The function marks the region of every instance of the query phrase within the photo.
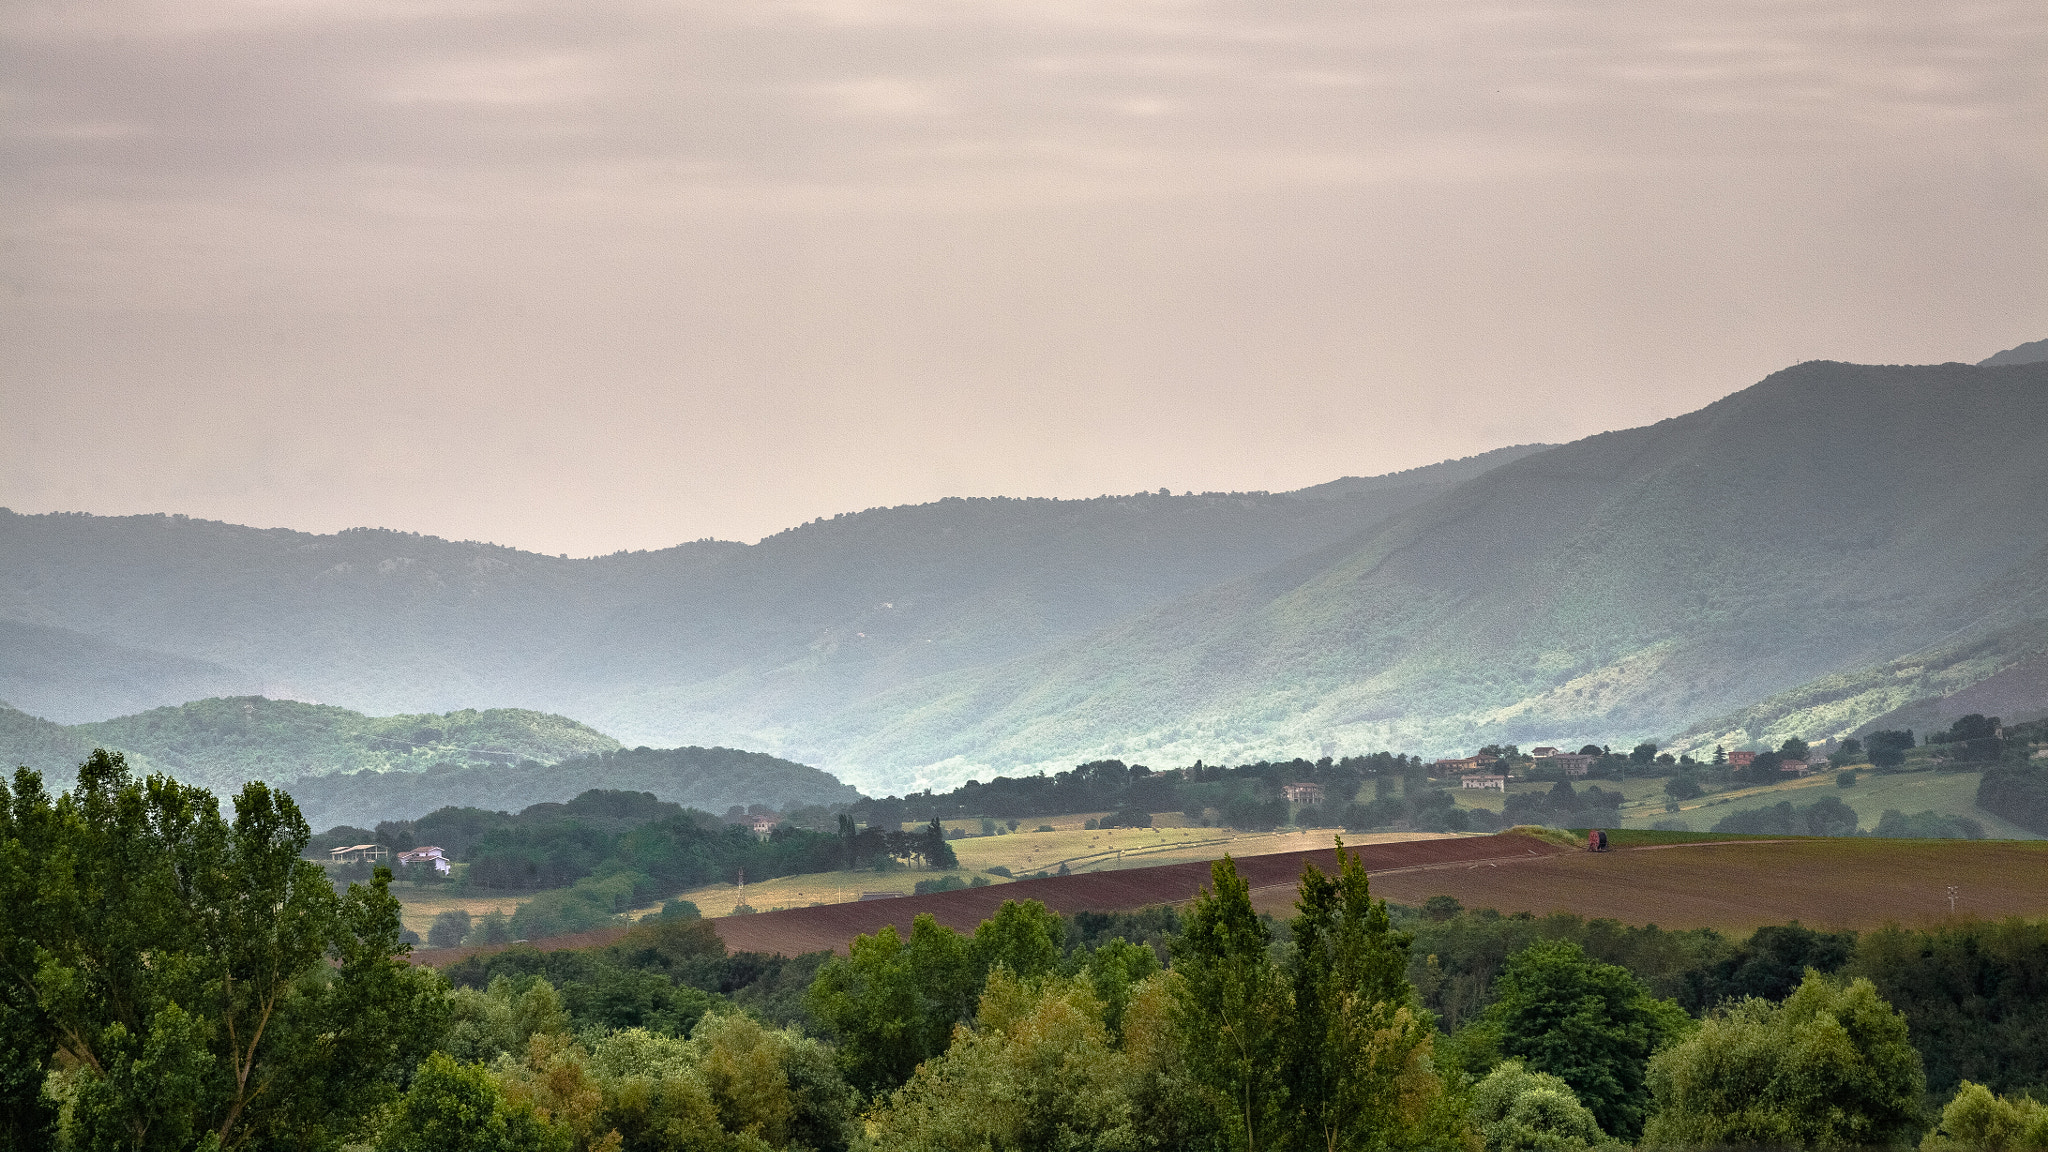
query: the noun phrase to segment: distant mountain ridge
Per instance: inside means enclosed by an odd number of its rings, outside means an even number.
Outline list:
[[[1978,366],[2005,366],[2048,361],[2048,337],[2040,340],[2023,343],[2011,349],[2002,351],[1980,362]]]
[[[950,672],[999,663],[1077,637],[1146,609],[1325,546],[1454,487],[1485,468],[1542,449],[1528,445],[1377,478],[1349,479],[1302,493],[1144,494],[1086,500],[958,499],[818,519],[750,545],[708,540],[664,550],[575,560],[375,529],[323,536],[163,516],[0,515],[0,620],[37,637],[37,647],[0,645],[0,676],[18,707],[68,721],[85,721],[224,692],[323,702],[373,714],[438,712],[490,705],[572,715],[636,744],[743,746],[820,764],[832,749],[809,737],[812,721]],[[132,667],[118,684],[94,669]]]
[[[917,764],[934,779],[1031,767],[1040,748],[1169,764],[1225,754],[1239,759],[1379,747],[1465,751],[1487,742],[1617,742],[1668,733],[1814,681],[1936,646],[2007,633],[2008,647],[1928,688],[1953,691],[2041,650],[2034,627],[2048,616],[2048,461],[2035,442],[2048,410],[2048,365],[1875,367],[1819,362],[1796,366],[1701,410],[1644,428],[1601,434],[1495,468],[1346,542],[1157,609],[1053,651],[959,678],[918,699],[884,699],[832,733],[848,759]],[[1846,732],[1902,702],[1880,692],[1835,711],[1827,720]]]

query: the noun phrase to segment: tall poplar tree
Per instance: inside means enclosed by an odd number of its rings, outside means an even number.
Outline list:
[[[1174,944],[1174,1016],[1190,1076],[1212,1109],[1227,1146],[1256,1149],[1283,1146],[1288,1095],[1284,1063],[1287,1046],[1289,997],[1286,982],[1268,952],[1270,935],[1251,906],[1248,884],[1228,855],[1212,864],[1213,888],[1203,888],[1185,919],[1183,934]]]
[[[1338,875],[1326,876],[1311,863],[1304,866],[1292,931],[1295,949],[1291,958],[1292,1012],[1286,1064],[1293,1148],[1401,1147],[1419,1130],[1440,1092],[1429,1063],[1432,1028],[1419,1017],[1405,973],[1410,935],[1392,930],[1384,901],[1371,900],[1367,873],[1355,854],[1345,852],[1337,839]]]

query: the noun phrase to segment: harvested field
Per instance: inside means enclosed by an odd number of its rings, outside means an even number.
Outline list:
[[[792,953],[830,949],[843,952],[856,934],[872,934],[888,923],[907,935],[915,914],[929,912],[943,925],[967,932],[992,915],[1005,900],[1039,900],[1058,913],[1128,910],[1191,899],[1210,878],[1209,861],[1193,862],[1015,882],[1009,884],[923,896],[805,908],[715,919],[714,924],[730,950]],[[1371,873],[1401,874],[1412,868],[1437,868],[1535,859],[1565,850],[1523,835],[1501,835],[1359,845],[1355,851]],[[1271,891],[1289,898],[1306,861],[1329,872],[1336,868],[1333,850],[1325,848],[1237,858],[1237,865],[1259,896]]]
[[[1637,925],[1653,923],[1668,929],[1706,927],[1742,932],[1795,919],[1813,928],[1869,929],[1889,921],[1923,925],[1949,916],[1948,887],[1957,887],[1956,914],[1984,917],[2048,916],[2048,842],[1842,839],[1732,841],[1623,848],[1602,854],[1564,853],[1497,867],[1485,865],[1373,876],[1374,895],[1414,906],[1435,895],[1453,895],[1468,907],[1543,914],[1560,910]],[[1286,892],[1254,893],[1260,909],[1279,913],[1289,902]]]
[[[1036,870],[1054,871],[1064,863],[1076,874],[1218,859],[1226,853],[1239,857],[1314,850],[1330,845],[1335,829],[1255,833],[1199,828],[1083,830],[1078,817],[1054,817],[1055,833],[1022,832],[1003,836],[978,836],[951,841],[962,866],[952,873],[964,883],[978,875],[998,885],[1012,881],[985,874],[986,867],[1000,864],[1022,876]],[[917,882],[945,875],[920,868],[879,874],[864,870],[804,874],[748,883],[745,902],[761,911],[858,901],[864,892],[892,891],[907,898]],[[709,916],[725,916],[740,897],[734,883],[710,884],[679,893]],[[1347,842],[1355,845],[1435,839],[1458,834],[1406,832],[1347,834]],[[659,903],[633,911],[634,917],[656,911]]]

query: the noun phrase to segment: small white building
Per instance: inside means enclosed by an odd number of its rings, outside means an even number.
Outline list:
[[[1471,773],[1461,776],[1461,788],[1466,789],[1489,789],[1505,792],[1507,777],[1501,774]]]
[[[1320,784],[1309,782],[1297,782],[1283,785],[1283,793],[1290,803],[1317,805],[1321,804],[1324,798],[1323,788]]]
[[[452,865],[446,858],[442,849],[437,846],[420,846],[397,855],[397,862],[401,867],[422,864],[431,865],[437,873],[445,876],[450,872]]]
[[[362,862],[378,862],[389,858],[388,848],[378,844],[360,844],[351,846],[333,848],[330,852],[330,862],[336,864]]]

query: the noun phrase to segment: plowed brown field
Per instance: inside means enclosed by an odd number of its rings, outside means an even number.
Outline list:
[[[1796,919],[1815,929],[1868,929],[1892,920],[1906,924],[1934,922],[1949,915],[1948,887],[1956,887],[1956,915],[2048,917],[2048,841],[1949,841],[1846,838],[1705,843],[1620,849],[1601,854],[1562,853],[1510,867],[1479,866],[1373,876],[1374,895],[1414,906],[1434,895],[1452,895],[1469,907],[1544,914],[1558,910],[1668,928],[1712,927],[1739,932]],[[1284,893],[1267,893],[1260,909],[1278,912],[1288,903]]]
[[[1196,862],[1031,880],[937,894],[813,907],[720,918],[713,922],[730,950],[792,953],[830,949],[845,952],[855,934],[871,934],[888,924],[907,935],[915,915],[928,912],[942,925],[967,932],[994,913],[1005,900],[1039,900],[1056,912],[1121,911],[1191,899],[1210,878],[1210,862]],[[1525,835],[1502,835],[1363,845],[1355,850],[1370,873],[1400,875],[1411,869],[1458,868],[1536,860],[1565,850]],[[1304,863],[1312,861],[1327,873],[1336,867],[1332,849],[1242,857],[1235,862],[1261,901],[1273,894],[1290,901]]]

